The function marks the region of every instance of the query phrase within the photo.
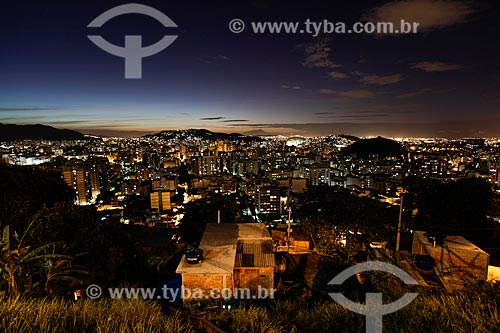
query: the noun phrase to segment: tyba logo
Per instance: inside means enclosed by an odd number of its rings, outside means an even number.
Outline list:
[[[138,35],[125,35],[125,43],[124,47],[118,46],[110,43],[98,35],[88,35],[87,37],[97,46],[110,54],[125,58],[125,79],[138,79],[142,78],[142,58],[150,56],[160,52],[173,43],[178,36],[172,35],[166,35],[157,42],[146,47],[142,47],[142,36]],[[87,26],[92,28],[99,27],[111,19],[117,16],[134,13],[146,15],[156,19],[165,27],[178,27],[171,19],[161,12],[154,8],[140,4],[125,4],[113,8],[103,13],[96,18]]]

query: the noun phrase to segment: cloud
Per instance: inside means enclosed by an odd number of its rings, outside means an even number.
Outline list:
[[[374,97],[379,93],[368,90],[361,89],[357,90],[339,91],[332,89],[327,88],[323,88],[319,90],[320,95],[321,94],[329,95],[336,94],[340,96],[343,96],[343,98],[339,98],[335,101],[342,102],[351,102],[355,99],[359,99],[370,98]]]
[[[394,114],[398,113],[403,114],[413,113],[419,106],[416,104],[411,103],[399,104],[376,104],[369,102],[371,103],[362,103],[354,104],[350,105],[350,109],[345,109],[344,113],[353,113],[357,114],[361,113],[384,112]]]
[[[403,76],[400,74],[394,74],[392,75],[371,75],[365,76],[360,79],[361,82],[365,84],[382,85],[394,84],[403,80]]]
[[[379,7],[373,9],[367,14],[369,21],[384,22],[391,22],[398,28],[402,19],[408,22],[419,22],[418,31],[427,30],[432,30],[464,22],[467,16],[474,12],[470,2],[445,0],[406,0],[404,1],[395,1],[389,2]]]
[[[427,89],[423,89],[417,90],[419,91],[405,93],[395,96],[395,98],[399,99],[403,99],[415,97],[420,96],[426,93],[431,91],[431,89],[425,88]]]
[[[227,117],[219,116],[217,117],[208,117],[200,118],[200,120],[207,121],[220,121],[225,123],[229,123],[246,122],[250,120],[245,119],[229,119],[223,120]]]
[[[331,89],[321,89],[318,91],[322,94],[335,94],[336,92],[335,90]]]
[[[303,61],[303,66],[310,68],[336,68],[341,67],[341,65],[334,63],[329,59],[330,55],[331,48],[327,44],[326,42],[319,42],[315,43],[310,43],[305,46],[305,52],[307,56],[304,62]]]
[[[375,97],[376,95],[377,94],[373,92],[368,90],[348,90],[350,91],[345,91],[340,93],[341,96],[347,97],[355,99],[359,99]]]
[[[53,126],[60,125],[65,125],[63,126],[72,125],[78,125],[87,123],[91,123],[94,121],[92,120],[59,120],[57,121],[51,121],[47,123],[50,125],[55,125]]]
[[[357,76],[364,76],[368,74],[357,70],[354,71],[352,71],[351,74]]]
[[[222,122],[226,123],[230,123],[245,122],[250,121],[247,119],[231,119],[227,120],[223,120]]]
[[[225,119],[225,117],[220,116],[218,117],[208,117],[200,118],[200,120],[205,120],[212,121]]]
[[[218,60],[222,60],[224,61],[229,60],[231,59],[227,56],[223,55],[218,55],[214,57],[214,59]]]
[[[0,112],[4,112],[23,111],[42,111],[59,110],[67,108],[71,108],[72,107],[52,106],[29,106],[25,107],[23,106],[21,107],[0,107]]]
[[[282,85],[281,87],[285,89],[298,90],[302,89],[302,87],[297,85],[290,86],[288,85]]]
[[[326,116],[321,116],[317,118],[321,118],[330,119],[334,118],[355,119],[361,119],[359,120],[367,119],[380,118],[387,117],[390,115],[381,113],[379,114],[345,114],[341,115],[332,113],[330,115]]]
[[[463,68],[463,66],[456,64],[447,63],[438,61],[424,61],[420,62],[414,63],[409,64],[411,68],[420,69],[426,72],[438,72],[447,71],[458,70]]]
[[[213,57],[206,59],[208,58],[203,58],[200,60],[207,64],[220,64],[226,61],[228,61],[231,59],[227,56],[223,55],[218,55]]]
[[[360,111],[362,112],[356,111],[332,111],[328,112],[319,112],[313,113],[319,117],[316,118],[366,118],[382,116],[388,116],[388,113],[387,113],[383,111],[374,111],[376,112],[370,111]]]
[[[328,75],[332,78],[336,80],[341,79],[349,78],[350,76],[344,73],[333,71],[331,72],[329,72]]]

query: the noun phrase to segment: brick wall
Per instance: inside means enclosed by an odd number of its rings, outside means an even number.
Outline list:
[[[224,282],[224,274],[182,274],[182,282],[185,289],[190,289],[193,293],[195,289],[201,289],[203,296],[209,295],[212,290],[216,288],[220,291],[225,288],[233,289],[233,278],[232,274],[226,274]],[[184,299],[189,301],[189,296]],[[187,295],[187,293],[184,294]]]
[[[255,267],[249,268],[242,267],[235,269],[235,286],[242,288],[250,288],[252,292],[258,290],[259,284],[263,288],[270,289],[274,287],[274,267]]]

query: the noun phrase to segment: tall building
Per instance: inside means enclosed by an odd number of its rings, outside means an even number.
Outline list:
[[[151,209],[159,211],[171,210],[171,202],[170,200],[171,196],[171,192],[169,191],[154,191],[150,193],[150,199]]]
[[[255,201],[260,213],[262,214],[281,213],[281,205],[280,201],[281,191],[277,185],[273,184],[266,183],[261,185],[256,186],[255,195]]]
[[[85,174],[86,176],[85,168],[82,166],[64,166],[62,170],[64,179],[69,186],[75,190],[76,194],[76,203],[80,205],[84,205],[88,203],[88,188],[86,183],[86,179]]]
[[[196,158],[196,175],[199,176],[207,176],[218,173],[217,172],[217,157],[215,156],[200,156]]]
[[[100,193],[102,188],[103,189],[107,190],[109,186],[108,181],[108,174],[107,170],[108,166],[108,160],[105,158],[98,158],[94,157],[86,161],[86,170],[87,185],[90,191],[91,200],[95,200]]]
[[[228,154],[222,154],[219,156],[200,156],[196,157],[196,174],[198,177],[203,176],[207,176],[216,175],[221,173],[228,172],[231,168],[230,158]]]
[[[328,167],[323,167],[315,165],[313,165],[309,170],[309,179],[310,183],[312,186],[323,185],[330,185],[330,168]]]

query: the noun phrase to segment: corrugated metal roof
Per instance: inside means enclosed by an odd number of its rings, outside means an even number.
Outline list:
[[[237,246],[236,254],[235,267],[275,267],[275,259],[273,251],[272,240],[239,240]]]

